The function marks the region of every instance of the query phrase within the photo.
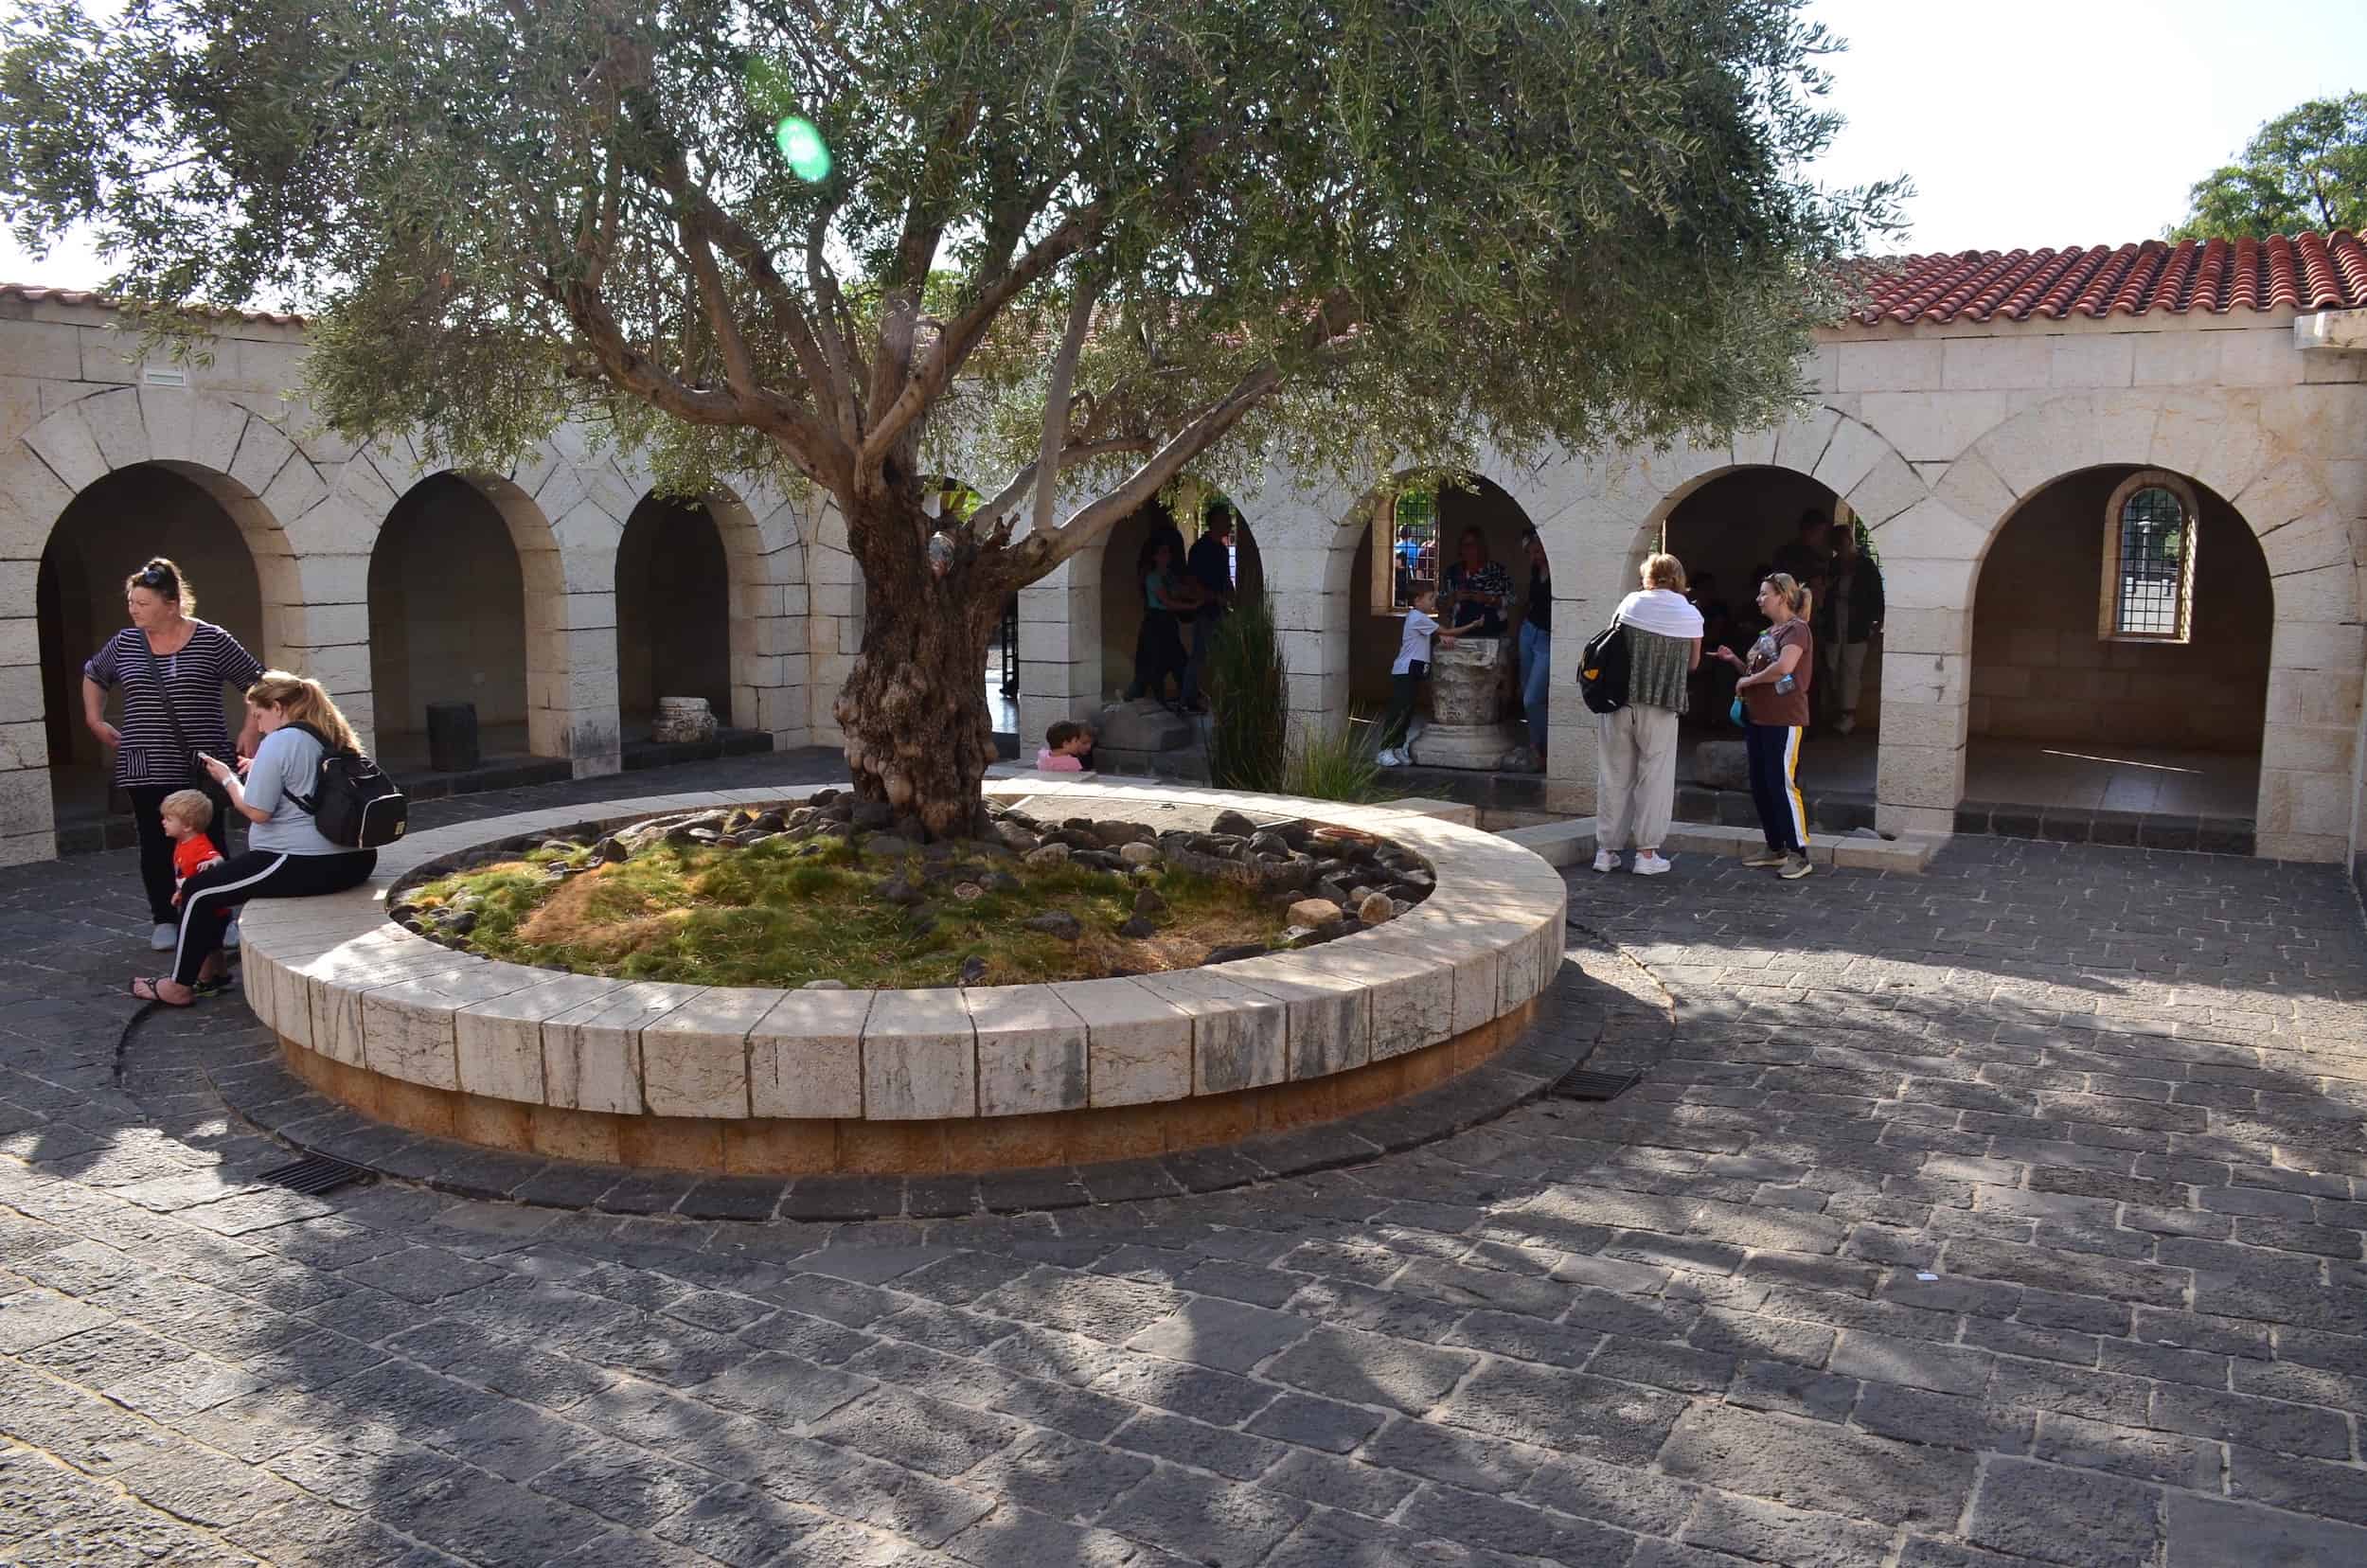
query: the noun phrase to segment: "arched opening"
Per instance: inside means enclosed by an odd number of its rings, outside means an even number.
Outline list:
[[[221,626],[258,658],[268,659],[258,570],[247,543],[223,498],[237,487],[224,476],[180,463],[145,462],[116,470],[80,490],[59,517],[45,545],[36,577],[36,618],[53,812],[61,854],[90,851],[134,843],[131,819],[110,806],[110,754],[82,723],[81,668],[85,661],[126,624],[122,580],[154,555],[176,561],[198,596],[198,616]],[[239,733],[243,716],[239,694],[224,691],[225,717],[231,735]],[[107,711],[111,722],[120,716],[119,694],[110,693]]]
[[[1975,589],[1963,830],[2125,843],[2190,843],[2198,829],[2212,836],[2201,847],[2248,848],[2258,784],[2275,604],[2268,564],[2249,525],[2224,499],[2184,476],[2120,465],[2069,473],[2030,493],[1992,536]]]
[[[1686,568],[1691,597],[1705,617],[1704,650],[1724,644],[1744,654],[1767,622],[1754,606],[1759,582],[1781,562],[1792,566],[1805,518],[1830,524],[1821,549],[1829,556],[1842,530],[1852,531],[1866,563],[1851,593],[1864,593],[1880,570],[1878,548],[1832,489],[1794,470],[1760,465],[1715,474],[1677,501],[1640,541],[1620,591],[1633,588],[1644,555],[1658,549],[1675,555]],[[1797,775],[1814,827],[1835,831],[1873,824],[1880,683],[1879,636],[1874,633],[1856,661],[1855,699],[1846,735],[1835,732],[1843,711],[1846,670],[1829,663],[1830,650],[1821,647],[1810,698],[1818,722],[1801,750]],[[1729,719],[1735,677],[1730,668],[1705,657],[1693,682],[1678,760],[1680,819],[1754,824],[1742,757],[1742,733]],[[1823,640],[1835,609],[1828,595],[1813,619]]]
[[[1465,535],[1477,531],[1484,574],[1501,568],[1504,604],[1485,629],[1466,635],[1450,659],[1435,660],[1417,702],[1410,760],[1417,765],[1471,770],[1531,771],[1535,760],[1521,695],[1520,631],[1529,596],[1530,568],[1523,540],[1532,530],[1532,520],[1507,491],[1482,476],[1431,485],[1406,480],[1396,495],[1376,497],[1359,510],[1346,588],[1349,620],[1345,687],[1349,712],[1379,721],[1392,700],[1392,669],[1401,644],[1405,615],[1415,594],[1444,586],[1462,561]],[[1441,597],[1439,619],[1449,625],[1457,612]]]
[[[428,709],[434,704],[471,704],[475,707],[480,768],[523,760],[529,755],[528,624],[543,625],[526,600],[524,569],[507,520],[492,499],[470,480],[449,472],[420,481],[396,504],[379,532],[368,573],[370,655],[379,754],[393,766],[429,771]]]
[[[1219,518],[1229,519],[1234,526],[1227,560],[1237,602],[1264,594],[1264,569],[1249,523],[1222,491],[1185,479],[1166,497],[1154,499],[1114,525],[1101,543],[1100,605],[1102,638],[1101,690],[1112,701],[1125,696],[1135,679],[1136,655],[1146,617],[1145,581],[1154,532],[1171,529],[1182,542],[1184,557],[1174,563],[1179,574],[1189,571],[1188,553]],[[1164,684],[1164,696],[1177,701],[1182,698],[1181,674]],[[1198,631],[1188,623],[1180,629],[1180,640],[1188,656]]]
[[[730,566],[721,532],[707,503],[650,495],[629,516],[619,543],[616,561],[617,691],[622,736],[628,744],[649,739],[660,697],[705,698],[721,727],[732,724],[732,601]]]

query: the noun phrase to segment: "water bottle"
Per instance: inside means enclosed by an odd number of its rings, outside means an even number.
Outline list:
[[[1795,676],[1789,673],[1781,674],[1773,686],[1774,690],[1779,694],[1789,695],[1797,689],[1797,682]]]

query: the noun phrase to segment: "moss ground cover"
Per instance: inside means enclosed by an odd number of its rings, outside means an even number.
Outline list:
[[[1283,913],[1251,887],[1164,865],[1123,876],[1077,864],[957,864],[863,854],[842,840],[793,842],[784,835],[743,846],[653,844],[628,860],[590,865],[590,850],[547,847],[434,881],[409,896],[438,939],[489,957],[586,973],[690,984],[792,988],[827,978],[859,989],[1016,984],[1193,967],[1218,945],[1279,941]],[[1075,939],[1027,923],[1059,914],[1074,918]]]

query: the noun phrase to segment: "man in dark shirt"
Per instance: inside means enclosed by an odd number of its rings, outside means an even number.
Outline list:
[[[1211,512],[1201,538],[1192,545],[1187,558],[1188,574],[1204,597],[1194,622],[1193,644],[1183,679],[1182,700],[1187,710],[1205,711],[1206,704],[1200,692],[1200,680],[1207,654],[1220,629],[1234,592],[1231,553],[1236,522],[1229,508],[1219,508]]]
[[[1518,639],[1519,668],[1523,709],[1536,767],[1541,772],[1545,767],[1547,707],[1550,684],[1550,650],[1553,597],[1549,563],[1539,536],[1532,529],[1523,540],[1529,566],[1528,587]]]
[[[1777,548],[1771,570],[1789,576],[1820,598],[1824,593],[1831,557],[1829,539],[1832,525],[1829,515],[1812,508],[1800,515],[1795,541]]]

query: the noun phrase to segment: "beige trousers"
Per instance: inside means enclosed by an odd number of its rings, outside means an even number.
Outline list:
[[[1679,715],[1670,708],[1633,704],[1598,717],[1600,741],[1597,795],[1597,842],[1599,849],[1658,848],[1663,843],[1672,815]]]

